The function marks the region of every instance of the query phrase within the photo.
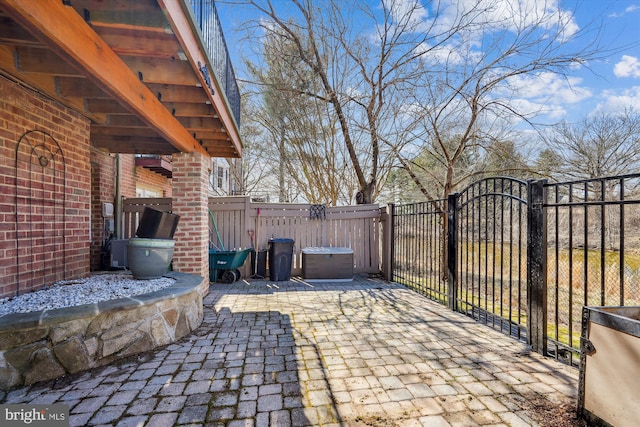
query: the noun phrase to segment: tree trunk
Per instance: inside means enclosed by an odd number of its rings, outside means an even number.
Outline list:
[[[280,123],[281,129],[281,133],[278,144],[280,161],[279,164],[279,202],[284,204],[287,200],[285,185],[285,155],[286,157],[285,148],[285,133],[284,126]]]
[[[375,180],[372,181],[364,185],[356,195],[356,203],[360,205],[361,204],[369,204],[373,203],[373,195],[375,184]]]

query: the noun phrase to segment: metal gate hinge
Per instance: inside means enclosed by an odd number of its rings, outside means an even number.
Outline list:
[[[596,348],[590,340],[583,338],[581,338],[581,353],[584,355],[590,356],[596,352]]]

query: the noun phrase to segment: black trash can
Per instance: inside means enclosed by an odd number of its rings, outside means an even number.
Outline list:
[[[136,232],[137,237],[143,238],[160,239],[173,239],[174,234],[178,224],[180,216],[172,213],[160,211],[149,207],[145,207]]]
[[[290,280],[291,274],[294,240],[287,238],[271,238],[269,241],[269,262],[270,280],[275,281],[286,281]]]

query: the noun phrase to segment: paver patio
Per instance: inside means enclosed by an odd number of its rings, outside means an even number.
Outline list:
[[[526,351],[524,345],[401,286],[378,279],[358,277],[353,282],[331,283],[307,283],[299,279],[283,282],[255,281],[213,285],[205,301],[205,320],[192,336],[159,350],[134,359],[53,382],[20,388],[0,395],[1,403],[63,403],[69,405],[71,426],[98,425],[130,426],[213,425],[244,426],[368,425],[379,426],[504,426],[549,425],[549,418],[540,418],[541,412],[571,423],[578,382],[577,370]]]

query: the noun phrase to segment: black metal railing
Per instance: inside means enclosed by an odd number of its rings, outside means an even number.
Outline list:
[[[226,97],[237,125],[240,126],[240,94],[235,75],[222,29],[215,5],[215,0],[189,0],[190,5],[197,23],[201,31],[210,61],[216,78],[224,91]]]
[[[418,292],[444,304],[448,304],[448,298],[446,280],[446,260],[442,246],[446,241],[443,235],[445,229],[447,208],[445,199],[437,201],[394,206],[392,210],[394,234],[393,239],[393,270],[394,280]]]
[[[547,252],[548,332],[549,348],[552,353],[574,364],[579,353],[582,315],[582,306],[619,306],[640,305],[640,174],[557,183],[544,184],[546,193],[544,206],[548,222],[547,232],[548,248]]]
[[[393,206],[392,279],[519,340],[526,340],[534,350],[575,366],[579,361],[582,306],[617,306],[640,305],[640,174],[558,183],[539,181],[525,181],[504,177],[483,179],[442,201]]]

